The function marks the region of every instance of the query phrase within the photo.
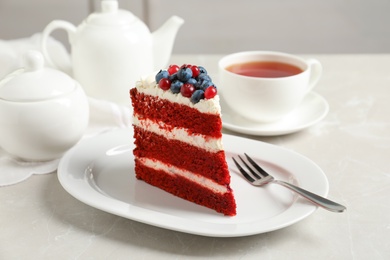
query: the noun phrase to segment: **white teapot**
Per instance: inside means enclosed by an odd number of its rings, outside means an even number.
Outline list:
[[[86,18],[77,28],[71,23],[59,20],[55,20],[48,24],[43,32],[41,45],[44,56],[52,66],[56,66],[52,61],[46,47],[48,37],[53,30],[62,29],[67,31],[71,48],[71,52],[73,75],[70,68],[60,68],[74,77],[83,87],[88,95],[100,99],[104,99],[122,104],[129,105],[129,90],[140,77],[166,66],[169,61],[176,33],[184,21],[177,16],[173,16],[161,27],[156,31],[151,33],[145,24],[131,13],[118,8],[118,1],[104,0],[101,3],[101,12],[93,13]]]
[[[45,161],[59,158],[70,148],[80,140],[89,123],[89,109],[87,97],[79,84],[68,75],[55,69],[45,68],[42,54],[37,51],[29,51],[24,57],[24,67],[10,74],[0,81],[0,147],[13,156],[28,161]]]

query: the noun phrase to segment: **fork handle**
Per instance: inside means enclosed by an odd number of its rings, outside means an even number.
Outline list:
[[[328,210],[334,212],[342,212],[347,209],[346,208],[346,207],[342,205],[327,199],[323,197],[296,186],[290,183],[278,180],[274,180],[273,182],[283,186],[297,193],[315,204]]]

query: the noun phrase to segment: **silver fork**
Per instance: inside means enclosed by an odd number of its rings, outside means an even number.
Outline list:
[[[249,171],[251,175],[246,172],[234,158],[232,158],[237,167],[241,173],[252,185],[257,186],[262,186],[269,183],[275,183],[283,186],[297,193],[303,197],[307,199],[313,203],[326,209],[330,211],[337,212],[343,212],[347,208],[342,205],[327,199],[323,197],[296,186],[290,183],[279,180],[277,180],[263,169],[252,159],[245,153],[244,153],[248,161],[253,167],[253,168],[248,165],[238,154],[238,156],[242,162]],[[259,172],[257,173],[252,169],[254,168]]]

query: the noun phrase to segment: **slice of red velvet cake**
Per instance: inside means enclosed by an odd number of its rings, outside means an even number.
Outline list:
[[[168,69],[137,82],[136,87],[130,90],[131,99],[134,110],[133,119],[135,146],[134,152],[135,160],[135,172],[137,178],[179,197],[215,210],[226,215],[232,216],[236,214],[236,204],[230,184],[230,176],[225,158],[225,154],[222,143],[222,123],[220,113],[219,97],[216,88],[204,68],[199,66],[184,65],[180,67],[172,64]]]

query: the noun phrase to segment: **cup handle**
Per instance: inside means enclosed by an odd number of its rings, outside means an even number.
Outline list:
[[[318,82],[322,74],[322,66],[320,62],[318,60],[314,59],[308,59],[307,61],[308,65],[310,68],[310,76],[309,81],[308,88],[307,92],[310,92]]]
[[[59,29],[64,29],[68,34],[70,44],[71,42],[72,44],[72,40],[75,35],[77,29],[74,25],[66,21],[58,20],[54,20],[47,25],[42,33],[41,44],[41,50],[47,62],[53,67],[61,70],[70,75],[71,75],[71,68],[65,68],[60,66],[54,62],[49,53],[47,47],[47,43],[49,36],[54,30]]]

